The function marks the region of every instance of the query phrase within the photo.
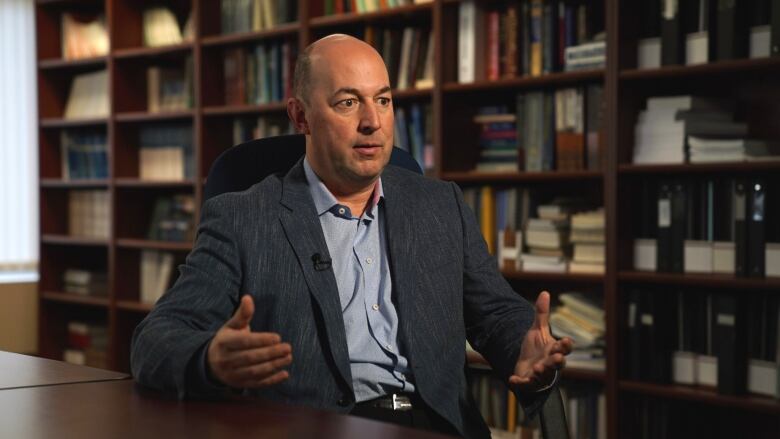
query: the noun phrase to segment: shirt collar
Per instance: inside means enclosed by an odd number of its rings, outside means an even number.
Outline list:
[[[331,209],[334,206],[340,204],[333,194],[329,190],[321,179],[316,174],[311,167],[307,157],[304,157],[303,164],[305,176],[313,199],[318,216],[320,216]],[[384,197],[381,177],[379,177],[375,185],[371,201],[366,212],[367,215],[372,218],[376,217],[376,210],[379,203]]]

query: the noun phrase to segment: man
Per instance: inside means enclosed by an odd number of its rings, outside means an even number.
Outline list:
[[[471,437],[484,437],[489,434],[469,395],[464,374],[464,337],[480,351],[531,411],[540,405],[571,347],[571,340],[554,341],[548,330],[549,294],[540,294],[535,309],[507,286],[489,255],[474,218],[455,184],[431,180],[388,164],[393,142],[393,111],[388,74],[380,55],[366,43],[345,35],[331,35],[312,44],[297,60],[294,83],[295,97],[288,100],[288,113],[298,131],[306,134],[306,156],[284,176],[272,176],[244,192],[217,196],[204,204],[197,241],[176,283],[135,331],[131,359],[134,376],[141,384],[178,392],[181,397],[207,395],[239,389],[264,398],[360,415]]]

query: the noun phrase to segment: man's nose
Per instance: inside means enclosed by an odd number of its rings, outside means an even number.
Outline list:
[[[381,127],[381,122],[377,108],[374,102],[369,102],[362,106],[360,117],[359,131],[363,134],[370,134],[377,130]]]

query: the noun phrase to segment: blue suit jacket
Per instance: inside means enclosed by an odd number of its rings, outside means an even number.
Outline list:
[[[134,332],[131,359],[133,374],[140,384],[178,393],[180,397],[210,395],[221,391],[202,380],[204,353],[212,336],[233,314],[243,293],[253,295],[256,310],[250,326],[255,331],[274,331],[292,346],[293,359],[288,380],[273,387],[251,391],[261,398],[345,412],[352,410],[354,398],[346,339],[335,276],[331,270],[315,271],[311,258],[316,253],[330,257],[300,161],[285,176],[273,175],[243,192],[219,195],[204,204],[195,247],[179,270],[181,276]],[[382,175],[390,266],[393,283],[393,298],[399,317],[399,343],[408,358],[418,392],[429,405],[467,437],[486,437],[489,433],[468,392],[464,370],[465,338],[488,359],[497,375],[506,381],[513,370],[523,337],[534,319],[533,306],[513,291],[498,271],[494,260],[489,254],[473,213],[467,207],[456,184],[432,180],[388,164]],[[529,404],[534,411],[547,395],[534,395]]]

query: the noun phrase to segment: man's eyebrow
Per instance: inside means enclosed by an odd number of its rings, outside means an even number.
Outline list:
[[[342,87],[333,93],[333,98],[341,94],[351,94],[357,96],[362,96],[358,89],[347,87]],[[384,86],[375,94],[378,95],[383,94],[391,91],[391,86]]]

